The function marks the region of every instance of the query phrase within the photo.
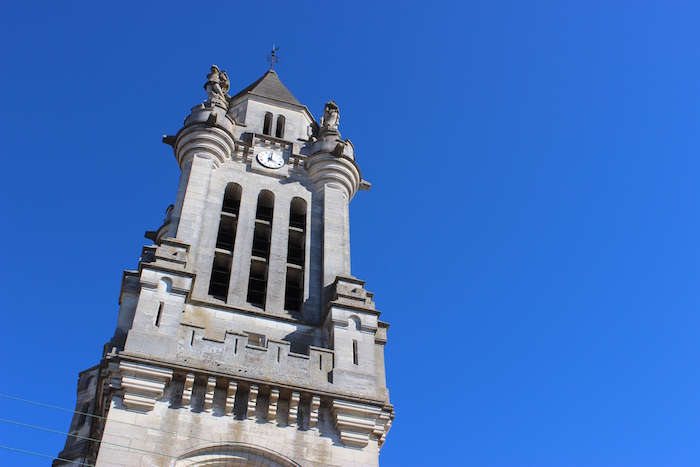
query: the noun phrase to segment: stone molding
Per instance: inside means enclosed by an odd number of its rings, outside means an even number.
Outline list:
[[[141,269],[140,280],[141,286],[148,289],[157,289],[159,282],[164,279],[168,279],[170,282],[168,293],[186,295],[190,293],[192,286],[193,278],[188,274],[177,273],[170,271],[165,271],[148,267],[144,267]]]
[[[162,397],[166,386],[171,381],[173,374],[172,370],[136,363],[122,361],[119,364],[119,371],[121,374],[121,382],[120,387],[124,392],[123,403],[126,408],[144,411],[152,410],[157,400]]]
[[[195,379],[195,374],[189,373],[186,377],[184,382],[181,403],[183,407],[187,407],[190,405],[192,397]]]
[[[319,410],[321,402],[320,397],[314,394],[311,401],[309,425],[310,429],[311,428],[315,427],[318,422]]]
[[[247,443],[234,442],[212,443],[201,445],[191,442],[194,446],[187,452],[174,459],[170,465],[174,467],[213,465],[246,465],[292,467],[302,467],[292,459],[294,453],[284,446],[276,446],[277,450],[271,450],[266,447]]]
[[[337,276],[333,284],[334,292],[333,302],[371,310],[375,310],[375,304],[373,300],[374,294],[368,291],[364,288],[366,282],[351,276]]]
[[[257,400],[259,390],[257,385],[250,385],[247,404],[246,413],[246,417],[251,419],[255,416]]]
[[[290,399],[289,406],[288,425],[293,426],[297,424],[298,416],[299,403],[301,398],[299,392],[293,392]]]
[[[360,188],[360,184],[362,180],[360,169],[353,159],[342,154],[337,156],[329,153],[316,153],[305,160],[304,166],[310,178],[320,192],[326,184],[331,185],[338,186],[342,189],[348,203]]]
[[[195,157],[200,157],[214,161],[214,166],[218,168],[221,164],[230,159],[235,150],[235,142],[233,136],[226,131],[220,128],[208,126],[204,124],[199,124],[186,127],[178,133],[175,148],[176,157],[181,168],[182,169],[188,161]]]
[[[378,443],[380,450],[384,443],[387,435],[390,429],[394,419],[395,413],[392,406],[387,406],[382,409],[381,413],[377,418],[375,427],[374,431],[374,435],[378,437]]]
[[[177,268],[183,270],[187,268],[187,264],[189,253],[189,244],[180,241],[173,238],[166,238],[161,240],[161,242],[155,252],[155,262],[156,266]]]
[[[382,406],[345,400],[302,391],[287,392],[288,404],[287,425],[301,429],[308,422],[308,429],[314,429],[318,423],[321,406],[330,408],[335,428],[343,445],[356,448],[365,448],[371,439],[376,439],[380,448],[391,426],[394,416],[393,406],[387,404]],[[245,380],[236,380],[223,376],[227,385],[216,384],[223,377],[190,373],[185,373],[180,407],[186,409],[196,409],[192,405],[192,396],[196,385],[204,384],[204,396],[201,409],[203,413],[214,414],[215,391],[222,390],[226,391],[223,408],[225,416],[233,417],[237,397],[244,397],[244,418],[250,420],[255,419],[259,393],[268,394],[266,407],[260,407],[268,423],[276,423],[281,392],[279,387],[246,383]],[[132,362],[111,362],[112,389],[123,391],[123,408],[144,412],[152,411],[157,401],[161,399],[167,386],[173,378],[174,370]],[[306,404],[308,420],[302,423],[300,408],[301,404]],[[243,382],[243,393],[239,391]]]
[[[271,388],[268,403],[267,421],[272,421],[276,420],[280,392],[278,388]]]
[[[214,399],[214,395],[216,384],[216,377],[209,377],[207,381],[204,400],[204,406],[203,408],[205,412],[211,412],[212,410]]]
[[[336,429],[339,433],[341,442],[347,446],[357,447],[361,448],[367,445],[370,439],[370,435],[374,434],[377,424],[377,420],[383,412],[380,407],[334,399],[331,406],[332,413],[335,419],[335,425]]]
[[[238,385],[236,381],[230,380],[227,389],[224,416],[231,416],[233,413],[235,403],[235,399]]]

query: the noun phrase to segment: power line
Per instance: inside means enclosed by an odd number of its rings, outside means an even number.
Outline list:
[[[0,398],[4,398],[26,403],[50,408],[54,409],[87,416],[88,417],[104,420],[108,419],[106,417],[76,410],[74,410],[35,401],[19,398],[12,396],[0,394]],[[189,433],[184,433],[170,430],[166,430],[150,427],[145,427],[152,431],[156,431],[177,436],[185,436],[192,439],[208,442],[212,442],[214,438],[206,438],[193,436]],[[115,423],[119,423],[131,426],[139,427],[143,427],[145,426],[120,420],[110,419],[110,422]]]
[[[38,426],[27,424],[20,422],[0,418],[0,422],[12,424],[28,428],[59,434],[90,441],[100,442],[102,444],[122,448],[129,450],[170,458],[174,458],[169,455],[162,454],[152,451],[136,448],[115,443],[106,442],[99,439],[69,433]]]
[[[43,427],[27,424],[20,422],[0,418],[0,422],[63,435],[86,440],[125,449],[129,451],[138,451],[145,454],[150,454],[171,459],[176,459],[176,457],[155,452],[103,441],[99,439],[88,437]],[[106,417],[76,410],[73,410],[58,406],[2,394],[0,394],[0,398],[3,398],[20,402],[82,415],[99,419],[107,420]],[[184,433],[168,430],[163,430],[120,420],[110,419],[110,423],[121,423],[130,426],[142,428],[146,428],[150,431],[155,431],[177,436],[185,436],[191,439],[207,442],[214,442],[213,436],[209,438],[197,437],[188,433]],[[79,465],[94,467],[94,464],[84,463],[62,458],[24,450],[4,446],[0,446],[0,448],[39,456],[73,463]],[[189,462],[192,460],[186,459],[181,459],[181,461]]]
[[[62,407],[12,396],[0,394],[0,398],[3,398],[20,402],[54,409],[103,420],[107,420],[106,417],[76,410],[73,410]],[[141,425],[120,420],[110,419],[110,422],[117,423],[143,428],[148,428],[149,431],[155,431],[176,436],[185,436],[191,439],[206,442],[214,442],[213,437],[207,438],[193,436],[192,434],[169,430],[165,430]],[[103,442],[99,439],[91,438],[60,431],[21,423],[13,421],[0,419],[0,422],[4,422],[36,429],[98,442],[105,444],[110,444],[127,449],[137,449],[121,445]],[[165,457],[173,457],[148,451],[143,451]]]
[[[72,463],[77,465],[81,465],[91,467],[95,467],[94,464],[85,463],[63,458],[48,455],[31,451],[24,450],[0,445],[0,449],[4,449],[6,450],[18,452],[26,454],[29,454],[41,457],[63,461]]]
[[[65,408],[61,407],[30,400],[20,398],[3,394],[0,394],[0,398],[4,398],[17,401],[50,408],[73,413],[76,413],[96,418],[105,419],[105,417],[75,410]]]

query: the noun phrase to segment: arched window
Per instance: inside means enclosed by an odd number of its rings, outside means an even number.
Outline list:
[[[251,261],[247,299],[247,301],[253,305],[264,308],[266,297],[271,236],[274,204],[274,193],[263,189],[258,198]]]
[[[272,120],[273,116],[272,113],[268,112],[265,115],[264,119],[263,134],[267,135],[271,135]]]
[[[225,191],[222,207],[212,270],[209,289],[209,294],[222,300],[226,301],[228,293],[237,225],[238,215],[242,191],[241,186],[235,183],[229,183]]]
[[[305,248],[306,217],[307,205],[306,201],[300,198],[296,197],[292,201],[290,207],[289,227],[286,280],[285,295],[285,310],[300,312],[303,300],[304,286]]]
[[[277,119],[276,133],[276,137],[279,138],[284,138],[285,117],[281,115],[279,115]]]

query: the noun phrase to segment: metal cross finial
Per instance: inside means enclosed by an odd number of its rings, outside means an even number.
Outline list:
[[[279,47],[275,47],[273,43],[272,49],[270,53],[267,57],[267,61],[270,62],[270,69],[273,70],[274,64],[279,62],[279,60],[277,56],[276,57],[276,53],[279,49]]]

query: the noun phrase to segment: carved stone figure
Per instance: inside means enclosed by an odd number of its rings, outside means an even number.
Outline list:
[[[325,104],[324,113],[321,124],[323,132],[328,132],[337,133],[339,124],[339,109],[333,100],[332,100]]]
[[[216,103],[217,101],[226,104],[230,101],[230,97],[227,93],[230,88],[230,82],[225,70],[221,72],[216,65],[212,65],[211,71],[207,76],[208,80],[204,86],[205,89],[208,95],[208,101]]]

